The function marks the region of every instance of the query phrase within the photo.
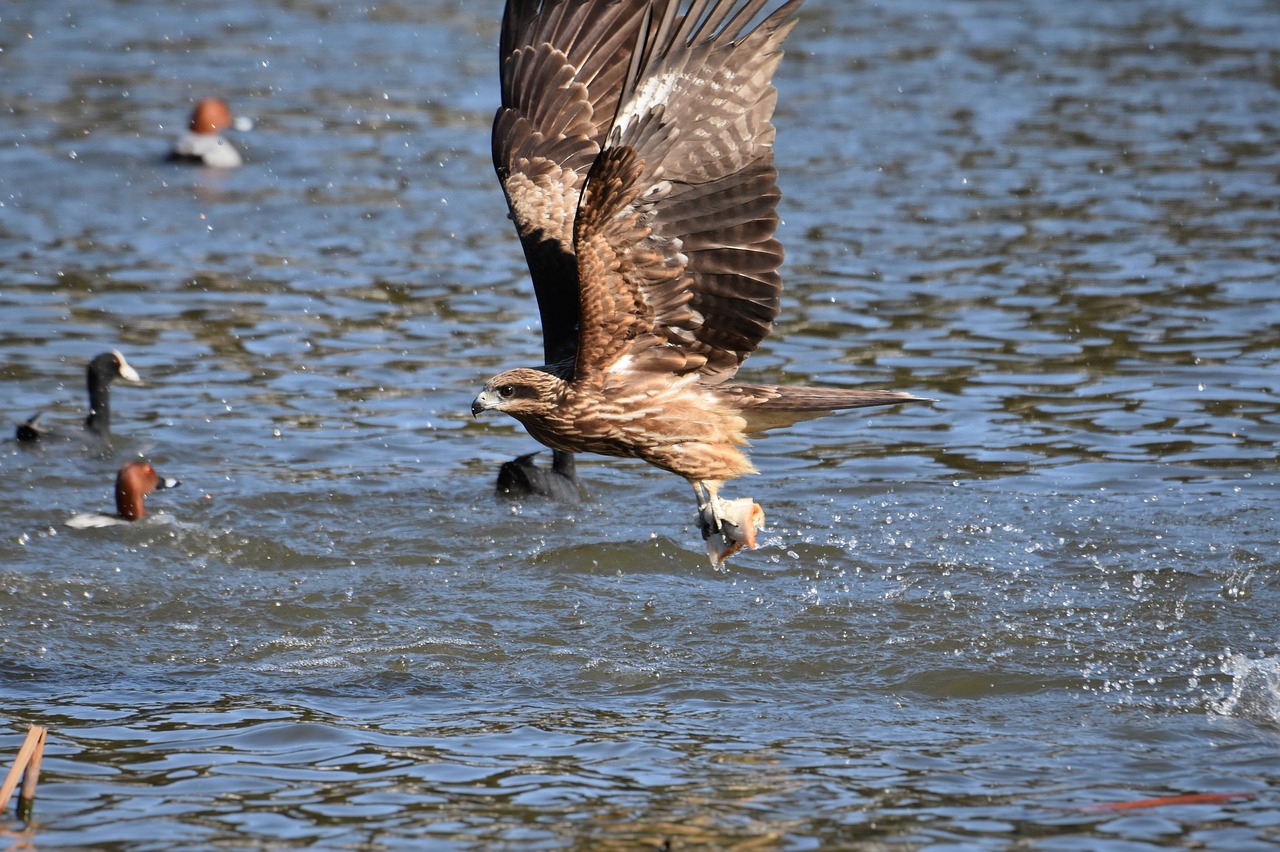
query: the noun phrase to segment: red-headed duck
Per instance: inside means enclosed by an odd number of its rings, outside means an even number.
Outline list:
[[[239,152],[221,134],[235,125],[231,110],[225,101],[217,98],[205,98],[198,103],[192,114],[188,129],[175,143],[168,156],[168,160],[222,168],[233,168],[241,165],[243,160]]]
[[[85,420],[84,429],[93,436],[103,439],[110,437],[110,402],[109,385],[118,378],[135,383],[141,382],[140,376],[117,349],[97,355],[87,366],[87,387],[89,398],[89,413]],[[39,424],[42,412],[17,426],[16,437],[19,441],[37,441],[51,433]]]
[[[88,513],[75,515],[66,522],[67,526],[80,529],[102,527],[135,522],[145,516],[144,497],[154,491],[176,487],[182,483],[178,480],[161,477],[149,462],[135,461],[125,464],[119,471],[116,479],[115,494],[117,510],[116,514]]]

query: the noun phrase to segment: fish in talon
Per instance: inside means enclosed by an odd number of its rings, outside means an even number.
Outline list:
[[[751,498],[740,498],[732,501],[720,501],[716,511],[712,511],[710,505],[700,507],[698,518],[707,554],[714,568],[720,568],[727,559],[743,549],[754,549],[758,548],[757,533],[763,528],[765,517],[762,507]]]

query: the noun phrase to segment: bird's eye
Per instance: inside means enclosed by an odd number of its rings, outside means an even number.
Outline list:
[[[504,399],[511,399],[515,394],[515,387],[512,385],[505,385],[498,388],[498,395]]]

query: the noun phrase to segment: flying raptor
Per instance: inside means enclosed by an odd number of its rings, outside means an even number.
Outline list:
[[[917,401],[901,392],[735,383],[729,380],[770,331],[779,312],[781,245],[775,238],[779,192],[773,160],[775,90],[771,81],[800,0],[766,11],[772,0],[508,0],[501,30],[501,103],[493,127],[493,158],[528,264],[538,302],[544,341],[544,366],[511,369],[488,380],[472,405],[473,415],[492,410],[511,415],[555,454],[550,472],[523,457],[516,462],[525,487],[546,491],[577,490],[572,453],[585,452],[640,459],[685,478],[696,490],[699,523],[714,563],[753,540],[762,512],[750,500],[724,501],[718,495],[723,482],[755,471],[745,451],[750,435],[836,410]]]

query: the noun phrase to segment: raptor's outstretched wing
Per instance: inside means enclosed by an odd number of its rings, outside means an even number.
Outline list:
[[[571,362],[576,353],[579,317],[578,268],[573,246],[573,225],[583,185],[613,123],[637,41],[648,10],[648,0],[508,0],[502,24],[500,51],[501,106],[495,117],[492,142],[494,163],[525,252],[540,309],[546,363]]]
[[[574,375],[611,370],[620,363],[628,370],[702,374],[702,381],[713,385],[730,377],[769,332],[779,307],[781,246],[774,237],[778,192],[773,156],[775,90],[771,82],[798,0],[761,15],[769,0],[693,0],[682,14],[680,0],[651,0],[626,72],[617,113],[602,150],[595,158],[578,206],[573,235],[579,285],[580,335]]]
[[[541,313],[546,364],[574,362],[574,371],[606,369],[625,353],[645,355],[631,365],[676,372],[699,371],[712,383],[728,379],[771,328],[778,311],[782,249],[774,238],[778,193],[772,156],[775,93],[771,81],[797,0],[793,0],[761,19],[767,0],[509,0],[504,17],[501,41],[502,105],[494,121],[493,158],[527,257]]]

